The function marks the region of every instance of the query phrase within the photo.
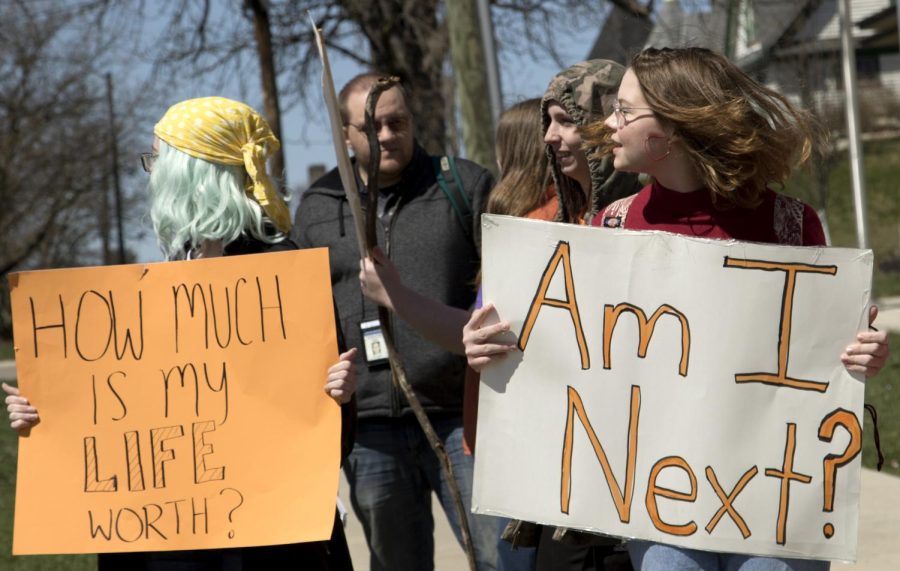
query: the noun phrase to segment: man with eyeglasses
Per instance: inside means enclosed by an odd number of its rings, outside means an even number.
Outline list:
[[[371,554],[371,571],[433,570],[432,492],[437,494],[458,540],[461,536],[453,501],[438,462],[407,403],[393,383],[385,354],[373,348],[385,346],[377,319],[377,306],[363,295],[358,277],[360,266],[353,218],[336,168],[315,182],[305,193],[297,211],[293,233],[300,247],[329,247],[334,293],[349,346],[361,347],[364,363],[358,370],[358,430],[355,447],[343,468],[351,487],[351,504],[362,523]],[[454,168],[448,168],[448,157],[432,157],[416,142],[414,124],[403,88],[397,85],[380,95],[374,117],[380,150],[377,240],[397,270],[399,279],[421,295],[468,311],[475,299],[474,284],[480,263],[480,217],[493,181],[490,172],[471,162],[456,158]],[[463,453],[462,434],[463,385],[466,359],[431,342],[410,324],[398,319],[393,324],[397,347],[409,381],[425,409],[452,462],[467,513],[470,509],[473,461]],[[353,78],[339,93],[345,140],[354,157],[353,165],[360,189],[365,189],[370,152],[364,128],[364,111],[368,92],[383,74],[367,73]],[[496,525],[490,518],[468,514],[478,570],[496,569]],[[468,214],[460,211],[462,201],[469,204]]]

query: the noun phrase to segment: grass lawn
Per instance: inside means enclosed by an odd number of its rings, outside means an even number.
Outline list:
[[[0,360],[14,359],[14,355],[13,344],[11,340],[4,339],[0,339]]]
[[[900,296],[900,193],[897,189],[897,174],[900,170],[900,139],[866,142],[863,148],[869,242],[875,255],[874,288],[876,297]],[[857,246],[855,215],[850,171],[847,150],[836,154],[838,159],[829,174],[826,210],[827,223],[834,246],[853,247]],[[786,193],[803,199],[818,209],[823,205],[811,186],[808,174],[801,170],[785,186]],[[888,271],[888,266],[892,266],[892,271]]]
[[[900,476],[900,416],[896,412],[900,407],[900,358],[897,353],[900,349],[900,335],[892,334],[889,339],[893,352],[890,360],[879,376],[867,382],[865,403],[874,405],[878,413],[878,422],[882,451],[885,457],[884,472]],[[874,469],[877,462],[877,454],[875,449],[871,418],[866,414],[864,430],[863,465]]]

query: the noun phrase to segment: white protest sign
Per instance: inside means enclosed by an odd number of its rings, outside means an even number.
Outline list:
[[[485,215],[483,222],[484,301],[494,303],[501,318],[509,321],[519,349],[481,373],[473,507],[479,512],[708,550],[853,561],[856,555],[864,382],[846,371],[838,357],[866,324],[873,262],[871,251],[831,248],[804,248],[697,239],[656,232],[628,232]]]

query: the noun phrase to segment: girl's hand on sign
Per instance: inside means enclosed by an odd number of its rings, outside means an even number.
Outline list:
[[[371,257],[366,257],[360,261],[360,271],[359,278],[362,292],[368,298],[378,304],[395,311],[395,307],[391,297],[402,294],[403,285],[397,268],[377,245],[372,251]]]
[[[875,376],[885,365],[890,353],[888,335],[886,331],[872,330],[859,332],[855,342],[848,346],[841,356],[841,360],[847,370],[852,372],[863,373],[868,378]],[[871,305],[869,312],[869,323],[871,327],[878,313],[877,306]]]
[[[327,382],[324,389],[327,394],[340,404],[344,404],[350,401],[356,389],[357,383],[356,371],[352,359],[357,355],[357,348],[352,348],[339,356],[339,361],[328,369],[328,375]]]
[[[515,348],[515,344],[498,342],[490,342],[495,336],[510,331],[510,325],[508,321],[502,321],[489,325],[484,325],[485,321],[490,314],[496,315],[496,311],[492,304],[487,304],[482,308],[475,310],[463,329],[463,342],[469,366],[478,372],[499,358],[503,357]]]
[[[30,404],[27,398],[21,396],[18,388],[3,382],[2,387],[3,391],[7,394],[5,401],[7,405],[11,428],[17,431],[21,437],[30,435],[31,428],[38,424],[40,420],[37,410]]]

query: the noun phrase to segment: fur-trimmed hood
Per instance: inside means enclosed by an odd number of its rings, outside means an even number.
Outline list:
[[[603,121],[612,111],[612,105],[625,70],[624,66],[609,60],[595,59],[578,63],[561,72],[552,79],[541,101],[542,132],[546,133],[550,124],[548,108],[552,102],[560,103],[580,129],[596,121]],[[613,201],[641,190],[636,174],[614,171],[612,155],[599,160],[591,157],[593,149],[585,149],[591,176],[592,186],[588,197],[575,181],[559,172],[554,152],[549,144],[545,148],[561,205],[556,219],[565,222],[575,222],[583,218],[588,221],[600,210]]]

